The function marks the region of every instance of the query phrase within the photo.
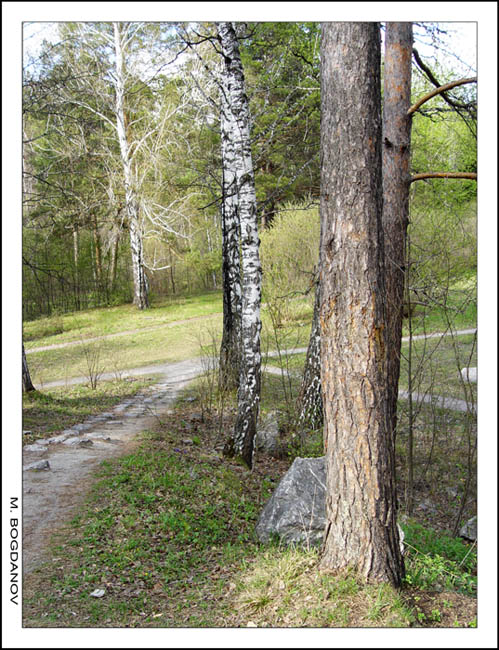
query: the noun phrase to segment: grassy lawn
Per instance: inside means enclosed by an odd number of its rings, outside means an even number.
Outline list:
[[[26,349],[48,345],[69,342],[131,330],[158,327],[174,321],[196,318],[222,312],[222,296],[220,292],[209,293],[186,297],[169,297],[156,300],[149,309],[142,311],[130,304],[103,308],[99,308],[42,318],[23,323],[23,332]]]
[[[27,357],[31,376],[35,386],[43,388],[44,383],[57,380],[65,380],[79,376],[88,376],[90,363],[94,363],[100,372],[111,372],[119,376],[119,371],[142,366],[179,361],[200,356],[202,349],[217,347],[221,339],[222,325],[222,313],[218,312],[201,315],[190,305],[192,312],[197,314],[190,322],[127,335],[122,337],[88,342],[66,347],[30,353]],[[307,319],[307,314],[300,314],[298,319],[278,330],[278,342],[281,348],[307,346],[310,332],[310,323]],[[262,351],[276,349],[276,334],[271,325],[267,312],[262,310]],[[62,343],[63,334],[49,338],[52,343]],[[32,347],[39,347],[49,339],[42,339],[31,342]],[[88,330],[88,337],[98,335],[98,329]],[[94,317],[107,310],[92,310]],[[145,312],[137,312],[138,316],[143,317]],[[215,307],[217,303],[209,303],[210,308]],[[115,321],[113,327],[118,328],[119,322]],[[123,326],[120,331],[129,329]]]
[[[142,445],[131,454],[102,464],[84,508],[55,534],[50,559],[24,580],[23,624],[27,627],[408,627],[473,626],[476,622],[475,571],[476,555],[459,540],[450,540],[408,521],[405,527],[413,549],[407,559],[407,581],[399,592],[386,586],[366,585],[350,574],[335,576],[318,571],[319,553],[314,549],[288,549],[275,545],[259,545],[253,529],[262,508],[291,459],[275,460],[261,455],[251,473],[222,457],[220,452],[231,418],[220,419],[215,412],[200,419],[199,402],[178,401],[173,415],[166,416],[156,430],[144,432]],[[105,590],[101,599],[90,596],[95,589]],[[450,571],[455,577],[436,589]],[[183,443],[187,435],[194,444]]]

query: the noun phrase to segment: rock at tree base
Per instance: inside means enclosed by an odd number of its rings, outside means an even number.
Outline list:
[[[278,536],[281,541],[287,544],[295,543],[321,544],[326,523],[325,510],[326,475],[324,456],[319,458],[296,458],[288,471],[280,481],[274,493],[262,511],[256,527],[257,535],[261,542],[266,542],[274,535]]]
[[[326,496],[326,471],[325,456],[314,458],[296,458],[290,468],[280,481],[273,494],[261,512],[256,528],[256,533],[260,541],[265,542],[269,541],[272,536],[277,536],[282,543],[289,544],[320,545],[323,540],[323,535],[326,524],[325,502]],[[401,527],[397,524],[399,535],[401,552],[404,553],[404,533]]]
[[[48,461],[46,460],[41,460],[43,461],[39,461],[35,462],[23,467],[23,471],[32,470],[48,470],[50,469],[50,465]]]
[[[475,516],[466,522],[459,532],[459,536],[465,539],[472,541],[476,541],[477,537],[477,516]]]

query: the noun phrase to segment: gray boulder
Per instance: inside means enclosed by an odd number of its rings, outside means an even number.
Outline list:
[[[477,541],[477,516],[474,516],[465,523],[461,528],[459,532],[459,536],[468,540],[473,541]]]
[[[281,541],[287,544],[294,543],[304,543],[314,545],[322,543],[323,534],[326,522],[325,513],[326,474],[324,457],[318,458],[296,458],[288,471],[280,481],[274,493],[262,511],[256,527],[257,537],[263,542],[267,542],[273,535],[277,535]]]
[[[273,536],[277,536],[282,543],[289,544],[320,545],[323,540],[323,535],[326,524],[325,504],[326,496],[326,473],[325,456],[314,458],[296,458],[288,471],[283,477],[269,500],[262,511],[256,526],[256,534],[261,542],[267,542]],[[404,533],[401,527],[397,524],[399,535],[401,552],[404,553]]]
[[[281,441],[278,424],[278,415],[276,411],[272,411],[262,418],[257,431],[255,439],[255,446],[256,450],[274,457],[281,457],[284,451],[284,447]]]

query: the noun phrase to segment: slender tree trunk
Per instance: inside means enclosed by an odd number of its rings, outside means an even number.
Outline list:
[[[410,159],[411,118],[408,114],[411,100],[412,23],[390,23],[386,23],[385,43],[383,125],[383,225],[385,245],[386,278],[387,338],[388,390],[390,414],[394,435],[397,427],[397,407],[402,331],[406,256],[406,239],[409,215]]]
[[[120,234],[120,227],[114,224],[113,228],[111,250],[110,270],[109,277],[109,290],[111,294],[114,291],[116,283],[117,269],[118,257]]]
[[[74,289],[75,295],[75,301],[76,309],[79,310],[81,306],[80,305],[80,285],[79,262],[79,235],[78,228],[75,224],[73,227],[73,251],[74,273],[74,279],[75,285]]]
[[[221,94],[221,120],[222,178],[222,208],[221,212],[222,232],[222,273],[223,295],[223,330],[220,354],[220,384],[227,389],[238,387],[241,369],[241,326],[242,300],[240,254],[240,231],[238,207],[234,121],[230,108],[230,90],[233,74],[230,66],[226,65],[222,73]]]
[[[392,435],[386,384],[386,326],[384,308],[384,263],[382,217],[380,60],[380,32],[379,23],[327,23],[322,27],[321,152],[321,263],[321,350],[325,421],[325,448],[327,472],[326,525],[321,568],[336,571],[352,568],[367,580],[400,585],[404,571],[396,519],[396,496]]]
[[[239,218],[242,286],[241,337],[242,353],[238,395],[238,412],[233,437],[226,443],[226,453],[240,457],[251,469],[253,460],[253,453],[260,399],[260,376],[261,362],[260,343],[261,267],[259,257],[259,242],[257,226],[257,213],[253,163],[251,154],[249,105],[245,92],[244,75],[235,31],[232,23],[218,23],[217,28],[222,50],[228,83],[228,109],[227,114],[231,122],[228,130],[234,144],[234,161],[236,173],[237,203]]]
[[[134,296],[133,303],[140,309],[148,308],[148,296],[144,266],[143,241],[139,218],[139,206],[132,179],[131,157],[126,132],[124,103],[125,105],[124,70],[123,35],[120,30],[120,23],[113,23],[116,61],[115,71],[116,75],[115,81],[117,130],[120,147],[124,178],[126,211],[128,219],[134,288]]]
[[[95,213],[92,218],[92,226],[94,243],[95,251],[95,271],[96,279],[99,289],[101,288],[102,278],[102,249],[100,236],[97,219]]]
[[[35,391],[36,390],[32,382],[30,375],[25,352],[24,343],[22,346],[22,376],[23,384],[25,392]]]
[[[316,285],[313,317],[303,377],[298,403],[299,408],[298,425],[300,432],[304,429],[314,430],[323,426],[323,403],[322,399],[320,351],[320,282],[317,278]]]

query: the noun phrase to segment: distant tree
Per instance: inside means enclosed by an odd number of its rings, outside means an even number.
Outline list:
[[[22,344],[22,376],[23,384],[25,392],[30,392],[36,390],[32,382],[30,375],[25,352],[24,344]]]
[[[396,517],[395,465],[386,384],[387,366],[383,235],[382,222],[380,55],[380,27],[378,23],[325,23],[322,28],[321,167],[321,354],[325,417],[325,448],[327,472],[326,526],[321,567],[327,570],[353,569],[366,579],[400,585],[404,574]]]

